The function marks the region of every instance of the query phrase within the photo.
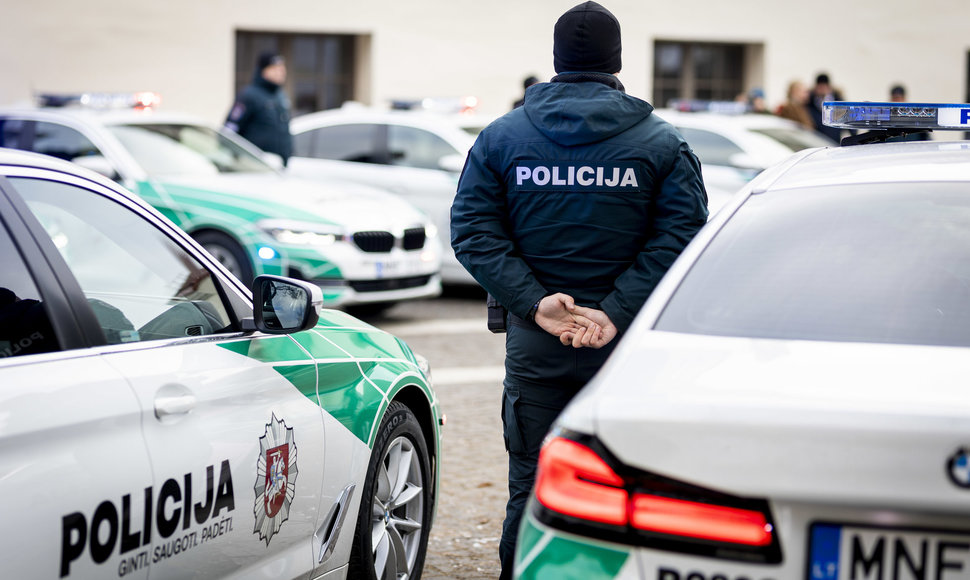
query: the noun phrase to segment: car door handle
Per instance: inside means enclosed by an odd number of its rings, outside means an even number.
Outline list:
[[[156,418],[161,420],[167,417],[175,415],[184,415],[189,413],[197,404],[197,399],[190,389],[183,385],[173,384],[168,384],[160,388],[155,397],[154,402],[154,410]]]

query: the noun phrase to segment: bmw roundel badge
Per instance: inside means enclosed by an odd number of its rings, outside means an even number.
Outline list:
[[[962,447],[949,457],[947,463],[947,472],[951,481],[956,485],[962,488],[970,488],[970,449]]]

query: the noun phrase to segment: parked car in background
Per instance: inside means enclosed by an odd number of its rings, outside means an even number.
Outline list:
[[[970,372],[970,142],[916,141],[808,149],[758,175],[701,230],[664,277],[602,370],[562,413],[541,452],[535,487],[518,540],[516,577],[645,580],[959,578],[970,572],[970,411],[966,382]],[[827,104],[829,121],[844,129],[970,128],[970,105],[934,106],[897,103]]]
[[[441,415],[426,362],[399,339],[337,310],[321,310],[322,291],[310,282],[265,275],[255,277],[252,293],[195,241],[138,198],[98,174],[47,156],[0,148],[0,509],[14,524],[0,531],[4,578],[100,578],[415,578],[420,575],[437,501]]]
[[[302,180],[281,174],[261,158],[261,152],[238,136],[190,117],[144,109],[83,106],[66,99],[63,106],[0,110],[0,145],[47,154],[90,168],[121,183],[185,230],[246,284],[261,273],[278,274],[308,280],[322,287],[326,306],[380,309],[403,300],[434,297],[440,293],[441,244],[435,226],[423,213],[401,198],[377,189],[353,183],[339,183],[328,180]]]
[[[450,208],[456,192],[458,179],[468,151],[473,143],[481,122],[464,125],[461,120],[479,118],[456,114],[436,113],[407,110],[382,110],[351,103],[341,108],[294,117],[291,122],[291,131],[294,136],[294,154],[288,163],[287,172],[291,175],[313,179],[339,179],[380,187],[399,195],[428,214],[440,232],[444,247],[441,274],[444,283],[475,284],[474,280],[457,261],[450,245]]]
[[[703,176],[709,197],[709,210],[712,215],[752,178],[765,169],[806,148],[832,146],[838,145],[820,133],[807,130],[795,123],[770,114],[741,113],[737,108],[718,109],[723,112],[685,111],[671,108],[655,110],[655,114],[677,127],[702,163]]]

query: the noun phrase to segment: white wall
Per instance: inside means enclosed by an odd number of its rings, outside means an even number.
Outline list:
[[[365,0],[336,2],[332,0],[169,0],[143,3],[126,0],[5,0],[0,23],[0,106],[28,100],[34,91],[158,91],[165,109],[193,113],[220,123],[233,98],[234,41],[236,29],[282,32],[371,34],[370,94],[375,105],[393,98],[476,95],[484,112],[503,113],[521,93],[521,80],[530,73],[546,79],[552,76],[552,31],[555,20],[578,0]],[[845,0],[839,4],[741,0],[674,0],[663,3],[638,0],[603,0],[621,21],[624,49],[621,78],[630,93],[650,100],[653,44],[656,39],[764,43],[764,87],[770,106],[780,103],[790,80],[799,79],[811,84],[817,72],[825,70],[848,99],[884,100],[892,83],[907,84],[910,100],[962,102],[965,97],[970,3],[951,0]]]

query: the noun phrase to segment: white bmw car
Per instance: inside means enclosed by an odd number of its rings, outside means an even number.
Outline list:
[[[101,176],[46,156],[0,148],[0,510],[6,523],[0,531],[0,574],[3,578],[122,579],[249,578],[354,579],[419,578],[437,499],[441,415],[426,364],[400,340],[339,311],[321,309],[322,291],[313,283],[270,275],[257,276],[251,293],[195,241],[139,199]]]
[[[929,141],[869,144],[806,150],[757,177],[699,233],[657,288],[605,367],[562,414],[542,451],[536,484],[519,537],[515,574],[519,579],[552,578],[672,580],[953,580],[970,578],[970,165],[970,142]],[[936,107],[865,103],[831,107],[830,116],[846,128],[933,127],[967,130],[970,105]]]
[[[0,110],[0,145],[59,157],[102,173],[133,191],[189,234],[247,285],[259,274],[283,275],[311,281],[322,288],[325,306],[354,308],[359,312],[376,312],[401,301],[432,298],[440,294],[441,245],[436,227],[423,212],[399,197],[377,188],[329,179],[302,180],[283,175],[262,159],[259,150],[234,134],[185,115],[159,112],[150,108],[115,108],[95,99],[94,104],[76,105],[66,97],[64,105]]]

